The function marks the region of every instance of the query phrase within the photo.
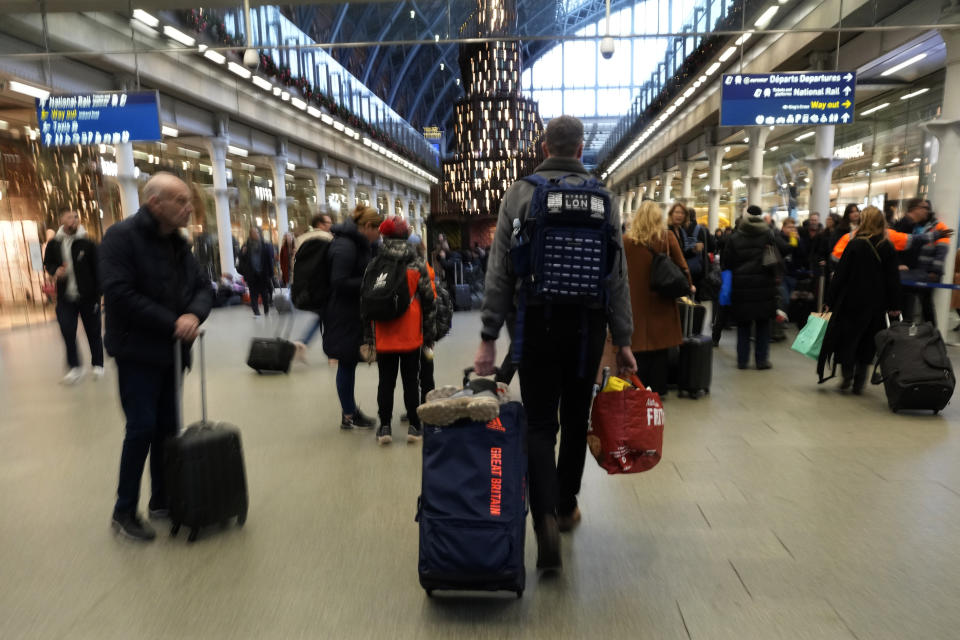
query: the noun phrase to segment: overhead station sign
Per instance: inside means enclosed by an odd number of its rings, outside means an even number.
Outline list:
[[[856,73],[847,71],[818,72],[810,72],[755,74],[724,74],[722,78],[721,126],[792,125],[810,125],[847,124],[853,122],[854,116]]]
[[[116,144],[135,141],[158,141],[162,139],[157,91],[138,92],[109,92],[69,95],[52,95],[45,99],[37,99],[36,104],[41,143],[45,146],[85,145],[98,144]]]

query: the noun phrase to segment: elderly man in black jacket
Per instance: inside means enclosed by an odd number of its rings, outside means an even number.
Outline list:
[[[137,515],[141,479],[148,452],[151,459],[152,496],[149,505],[150,518],[164,517],[167,513],[164,473],[164,440],[176,434],[177,408],[174,369],[174,340],[180,339],[186,362],[190,346],[211,309],[213,296],[210,282],[197,263],[179,229],[187,224],[193,211],[190,190],[184,182],[169,173],[159,173],[149,180],[143,191],[144,204],[136,214],[108,229],[100,249],[100,269],[105,299],[106,326],[105,341],[107,351],[117,362],[120,398],[127,420],[120,464],[118,495],[112,522],[113,528],[131,538],[147,541],[156,537],[152,528]]]
[[[49,242],[44,255],[44,268],[56,281],[57,297],[56,314],[66,348],[66,354],[69,370],[62,380],[63,384],[75,384],[82,376],[77,345],[77,320],[79,315],[86,333],[91,355],[92,372],[95,380],[103,377],[103,347],[100,306],[101,293],[97,261],[97,246],[88,237],[77,212],[66,208],[60,215],[61,225],[54,238]]]

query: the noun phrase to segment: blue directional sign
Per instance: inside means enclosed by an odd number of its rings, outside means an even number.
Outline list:
[[[158,92],[154,91],[138,92],[109,92],[69,95],[52,95],[45,99],[37,99],[36,104],[41,143],[45,146],[108,144],[136,141],[161,141]]]
[[[722,81],[721,125],[725,126],[850,124],[854,119],[856,73],[849,71],[811,72],[752,74],[723,74]]]

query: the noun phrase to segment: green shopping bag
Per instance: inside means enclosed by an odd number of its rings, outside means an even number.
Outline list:
[[[812,313],[809,317],[805,326],[798,334],[791,348],[800,353],[815,360],[819,358],[821,347],[830,317],[831,313]]]

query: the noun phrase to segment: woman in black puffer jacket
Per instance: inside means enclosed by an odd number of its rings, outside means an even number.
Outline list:
[[[341,429],[349,429],[354,427],[371,428],[375,426],[374,420],[360,412],[354,397],[355,371],[360,358],[360,347],[363,340],[363,325],[360,312],[360,295],[363,276],[371,257],[371,246],[379,237],[379,226],[384,220],[375,210],[359,204],[347,221],[330,229],[335,236],[329,248],[328,259],[330,273],[331,293],[323,314],[323,348],[326,355],[338,362],[336,385],[342,411]]]
[[[731,313],[738,326],[737,357],[739,369],[746,369],[749,361],[751,332],[755,328],[755,361],[758,369],[770,369],[769,348],[772,320],[776,312],[776,297],[777,291],[776,268],[763,266],[763,257],[767,246],[775,246],[771,229],[763,219],[760,207],[750,206],[747,210],[747,215],[729,239],[721,256],[721,269],[732,270]]]

